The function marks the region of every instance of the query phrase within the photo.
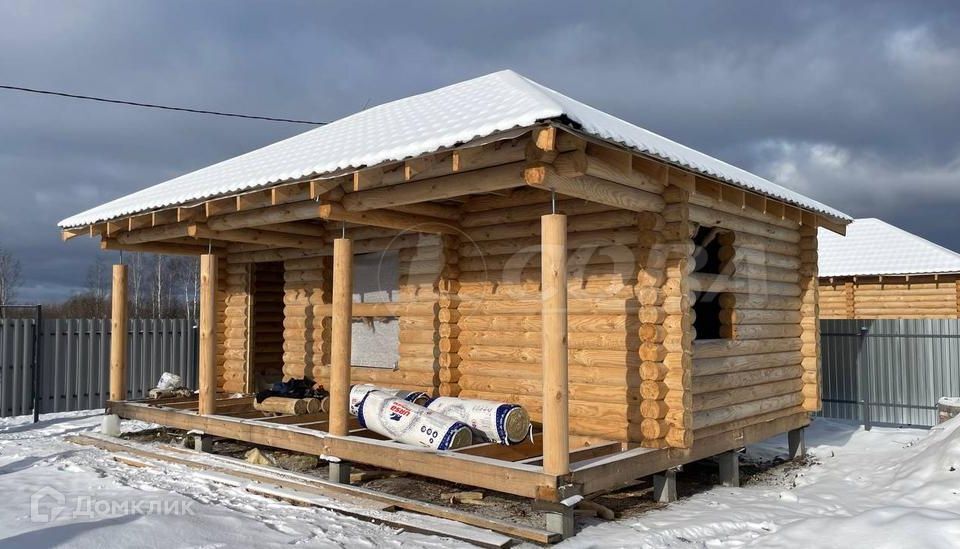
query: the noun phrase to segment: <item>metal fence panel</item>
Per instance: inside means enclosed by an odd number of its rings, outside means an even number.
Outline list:
[[[960,396],[960,319],[895,319],[891,320],[825,320],[821,322],[823,416],[856,420],[869,424],[876,423],[903,425],[933,426],[937,420],[936,401],[943,396]]]
[[[110,321],[101,319],[53,319],[43,321],[40,339],[42,361],[40,387],[41,411],[45,413],[102,408],[109,397],[109,343],[111,331]],[[129,321],[128,399],[145,398],[149,389],[155,386],[162,372],[171,372],[181,376],[187,386],[196,387],[197,327],[186,320],[150,320],[135,319]],[[0,417],[28,414],[32,411],[32,370],[35,321],[31,319],[0,319]]]

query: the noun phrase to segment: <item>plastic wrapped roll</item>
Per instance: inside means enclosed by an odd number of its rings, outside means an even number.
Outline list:
[[[365,396],[372,391],[379,391],[401,399],[423,405],[430,399],[425,392],[417,392],[377,386],[372,384],[358,384],[351,386],[349,397],[349,413],[357,417],[359,406]]]
[[[379,391],[374,390],[367,393],[360,404],[358,418],[363,427],[394,440],[408,444],[421,446],[438,450],[446,450],[460,448],[472,444],[472,431],[466,424],[420,405]]]
[[[455,397],[437,397],[428,403],[427,407],[431,410],[439,412],[469,425],[475,434],[489,441],[504,444],[513,444],[521,442],[527,438],[530,428],[530,419],[526,411],[518,405],[493,401],[473,399],[463,399]]]

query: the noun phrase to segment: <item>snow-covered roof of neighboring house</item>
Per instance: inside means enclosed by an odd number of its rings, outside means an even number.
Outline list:
[[[184,175],[109,202],[63,220],[58,225],[63,228],[78,227],[139,213],[270,186],[275,184],[414,157],[514,129],[528,127],[547,121],[571,125],[582,133],[795,205],[844,222],[851,220],[845,214],[793,191],[569,98],[509,70],[505,70],[371,108],[287,139]]]
[[[855,219],[846,229],[846,236],[841,236],[821,228],[819,232],[819,252],[818,265],[820,277],[951,273],[960,273],[960,254],[875,218]]]

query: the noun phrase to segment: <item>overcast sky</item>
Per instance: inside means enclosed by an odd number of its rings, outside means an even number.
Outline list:
[[[957,2],[499,2],[380,2],[48,1],[28,2],[0,1],[0,83],[165,104],[281,117],[333,120],[363,108],[506,68],[629,121],[764,176],[857,217],[878,217],[953,249],[960,250],[960,12]],[[66,216],[153,184],[309,129],[304,126],[165,112],[0,91],[0,244],[22,260],[26,282],[21,301],[48,301],[62,298],[82,287],[88,266],[100,251],[90,238],[61,243],[55,223]]]

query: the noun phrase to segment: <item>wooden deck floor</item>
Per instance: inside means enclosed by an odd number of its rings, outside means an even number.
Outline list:
[[[542,437],[536,431],[531,441],[511,446],[483,443],[451,451],[438,451],[397,443],[361,427],[356,419],[351,419],[349,436],[335,436],[327,433],[328,419],[325,413],[295,416],[273,415],[255,410],[252,395],[217,395],[217,414],[199,416],[196,397],[135,401],[110,401],[107,407],[108,413],[185,430],[197,430],[211,435],[414,474],[541,500],[556,501],[573,494],[588,494],[620,485],[625,482],[746,445],[810,423],[807,414],[798,414],[699,440],[689,449],[624,448],[620,442],[599,441],[570,450],[570,474],[561,476],[545,474],[542,465]]]

